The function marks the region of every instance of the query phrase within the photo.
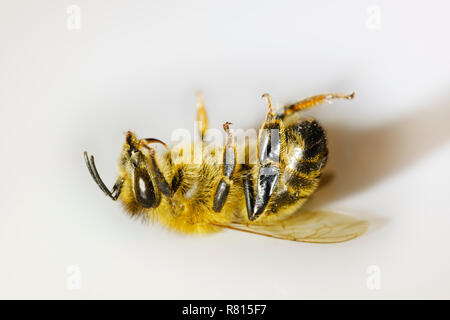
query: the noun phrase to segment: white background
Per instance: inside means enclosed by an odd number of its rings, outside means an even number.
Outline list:
[[[448,41],[450,4],[445,1],[225,1],[2,1],[0,7],[0,123],[1,127],[0,298],[193,298],[249,299],[348,298],[450,298],[450,167],[450,46]],[[139,135],[169,140],[172,131],[181,127],[193,131],[196,90],[203,90],[212,127],[228,120],[237,128],[258,127],[267,108],[259,96],[268,91],[279,105],[322,92],[356,92],[356,99],[321,106],[309,112],[329,130],[330,160],[326,170],[336,175],[332,183],[314,196],[308,206],[337,210],[371,221],[367,234],[350,242],[327,245],[295,243],[228,231],[204,237],[178,235],[157,225],[146,226],[129,218],[118,204],[106,198],[90,178],[81,154],[85,149],[95,154],[100,172],[108,184],[115,180],[117,158],[127,129],[133,130]],[[69,29],[67,9],[73,3],[81,9],[81,29]],[[374,275],[380,280],[379,287],[368,286]],[[81,281],[79,290],[70,286],[78,275]],[[380,272],[369,273],[371,265]]]

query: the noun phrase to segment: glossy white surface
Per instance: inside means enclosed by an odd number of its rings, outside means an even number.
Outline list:
[[[380,1],[327,1],[302,3],[295,1],[228,1],[221,5],[208,1],[137,2],[103,1],[2,1],[0,5],[0,106],[2,182],[0,186],[0,298],[219,298],[223,299],[376,298],[450,298],[450,167],[450,60],[448,2]],[[212,126],[220,127],[226,119],[239,128],[251,128],[264,119],[265,103],[259,96],[270,91],[274,102],[283,103],[318,93],[355,90],[356,99],[322,106],[307,113],[319,119],[329,131],[330,161],[327,169],[335,173],[333,182],[314,197],[309,206],[337,210],[370,220],[371,226],[365,236],[345,243],[329,245],[294,243],[229,231],[203,238],[177,235],[158,226],[146,226],[128,218],[118,204],[106,198],[92,181],[81,157],[84,149],[95,154],[101,175],[108,184],[115,180],[117,158],[126,130],[132,129],[139,135],[168,140],[173,130],[183,127],[193,131],[195,91],[203,90]],[[66,8],[73,3],[81,8],[81,30],[68,30]],[[80,289],[72,286],[79,271]]]

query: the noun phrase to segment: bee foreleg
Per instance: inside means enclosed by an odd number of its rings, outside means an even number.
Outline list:
[[[284,106],[281,112],[276,115],[283,120],[287,115],[288,116],[296,112],[308,109],[324,102],[331,102],[336,99],[346,99],[350,100],[354,98],[354,92],[348,94],[336,93],[322,94],[309,97],[302,100],[293,104],[288,105]]]
[[[208,120],[206,110],[204,104],[204,99],[202,94],[201,93],[197,93],[197,111],[196,120],[198,124],[198,131],[201,138],[203,139],[205,133],[208,128]]]
[[[171,197],[173,192],[171,188],[167,182],[158,165],[155,158],[155,153],[154,149],[148,147],[149,152],[150,150],[151,167],[152,173],[155,179],[157,185],[160,190],[165,196],[170,197]]]
[[[230,189],[231,179],[233,175],[235,169],[236,163],[236,151],[235,146],[233,142],[233,137],[229,128],[230,123],[226,122],[223,127],[227,135],[226,142],[223,153],[223,175],[217,187],[214,198],[213,209],[216,212],[220,212],[224,205]]]

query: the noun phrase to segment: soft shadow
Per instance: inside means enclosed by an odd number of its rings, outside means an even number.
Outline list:
[[[364,129],[352,127],[348,123],[344,126],[329,124],[325,126],[329,137],[329,160],[325,172],[333,172],[334,179],[315,194],[309,202],[307,207],[321,207],[329,203],[364,190],[388,177],[392,176],[418,161],[428,156],[431,152],[450,140],[450,98],[440,103],[432,104],[406,116],[376,128]]]

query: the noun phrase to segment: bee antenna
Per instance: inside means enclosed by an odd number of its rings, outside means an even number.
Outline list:
[[[91,155],[90,159],[86,151],[84,153],[84,157],[86,164],[87,167],[93,179],[102,191],[109,197],[113,200],[115,201],[119,197],[124,180],[123,178],[119,181],[121,182],[116,182],[111,191],[108,189],[100,177],[95,164],[94,158],[95,157]]]

